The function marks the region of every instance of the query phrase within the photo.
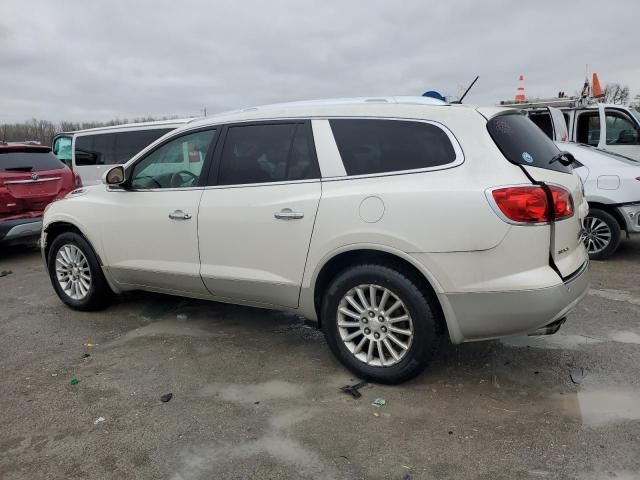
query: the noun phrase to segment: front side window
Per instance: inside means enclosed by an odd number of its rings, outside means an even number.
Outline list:
[[[56,155],[59,160],[70,166],[72,158],[72,138],[68,136],[62,136],[56,138],[54,142],[52,151],[54,155]]]
[[[639,135],[638,128],[634,122],[632,122],[630,118],[621,112],[607,110],[605,114],[606,122],[606,141],[607,145],[639,144]]]
[[[135,189],[166,188],[185,188],[198,186],[203,167],[209,148],[215,137],[217,130],[206,130],[178,137],[164,144],[153,151],[134,165],[131,176],[131,187]]]
[[[437,167],[454,162],[456,158],[455,150],[447,134],[440,128],[429,123],[408,121],[368,119],[333,119],[329,122],[346,171],[348,175],[358,175],[410,170]]]
[[[218,181],[218,185],[248,184],[274,182],[302,180],[319,178],[319,171],[315,159],[311,154],[304,124],[299,123],[289,124],[272,124],[237,126],[229,127],[222,152]]]

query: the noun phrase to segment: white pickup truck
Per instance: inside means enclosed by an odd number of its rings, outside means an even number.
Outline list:
[[[585,243],[591,258],[596,260],[608,258],[616,251],[622,238],[622,230],[627,235],[640,233],[640,144],[638,144],[638,126],[634,126],[635,144],[616,144],[608,139],[622,137],[627,129],[619,130],[620,124],[615,122],[622,117],[614,117],[611,108],[621,109],[627,119],[639,113],[625,107],[600,105],[565,111],[552,107],[525,109],[533,121],[551,138],[555,140],[560,150],[570,152],[579,162],[573,165],[574,170],[582,179],[585,191],[585,196],[589,204],[589,215],[585,218],[583,227]],[[576,128],[572,132],[566,127],[577,123],[579,127],[585,123],[584,119],[598,119],[600,114],[605,116],[604,128],[598,130],[594,127],[591,131],[592,139],[575,137]],[[616,130],[609,128],[609,124],[615,126]],[[590,122],[597,126],[597,121]],[[578,128],[578,133],[583,132]]]
[[[572,102],[564,102],[560,100],[551,105],[543,106],[534,102],[517,107],[527,111],[531,120],[539,126],[550,137],[558,141],[570,141],[590,145],[635,159],[640,161],[640,113],[633,108],[621,105],[606,104],[576,105]],[[554,122],[559,122],[562,117],[567,128],[567,138],[553,138]],[[556,110],[556,117],[550,110]]]

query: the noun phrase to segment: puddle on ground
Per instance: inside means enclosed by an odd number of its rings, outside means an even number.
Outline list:
[[[625,422],[632,420],[640,420],[640,392],[629,390],[613,390],[585,389],[574,394],[554,395],[551,400],[555,407],[560,408],[565,415],[580,421],[584,425],[592,427],[599,427],[611,424]]]
[[[109,346],[118,345],[140,337],[167,336],[187,336],[213,338],[229,338],[234,336],[223,332],[214,331],[212,323],[205,321],[191,321],[187,323],[177,319],[170,319],[168,320],[158,321],[130,331],[123,336],[109,343]]]
[[[285,381],[275,380],[267,382],[249,385],[216,383],[209,385],[202,390],[202,395],[219,395],[223,400],[238,403],[253,403],[257,401],[292,398],[300,396],[305,393],[305,387]]]
[[[512,336],[501,338],[501,343],[511,347],[528,347],[546,349],[577,349],[582,346],[600,343],[603,340],[583,335],[556,335],[538,336]]]
[[[636,297],[627,291],[610,289],[590,289],[588,293],[590,295],[596,296],[610,300],[617,301],[625,302],[636,305],[640,305],[640,298]]]
[[[640,344],[640,335],[634,332],[630,331],[620,331],[609,334],[609,336],[612,340],[616,342],[625,343]],[[640,398],[639,401],[640,403]]]

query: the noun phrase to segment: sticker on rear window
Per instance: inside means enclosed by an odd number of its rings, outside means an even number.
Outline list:
[[[523,152],[522,155],[523,160],[529,163],[533,163],[533,157],[527,152]]]

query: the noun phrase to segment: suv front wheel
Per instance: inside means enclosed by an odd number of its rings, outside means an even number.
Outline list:
[[[434,312],[438,311],[434,299],[427,295],[409,278],[397,270],[382,265],[362,265],[346,270],[337,276],[327,289],[322,304],[322,327],[328,343],[333,352],[342,363],[361,378],[382,383],[393,384],[405,381],[419,374],[431,358],[440,340]]]
[[[51,282],[59,298],[66,304],[72,308],[86,311],[100,309],[106,307],[112,295],[112,292],[105,279],[95,253],[87,241],[81,236],[73,232],[66,232],[57,236],[52,242],[49,250],[47,263]]]

